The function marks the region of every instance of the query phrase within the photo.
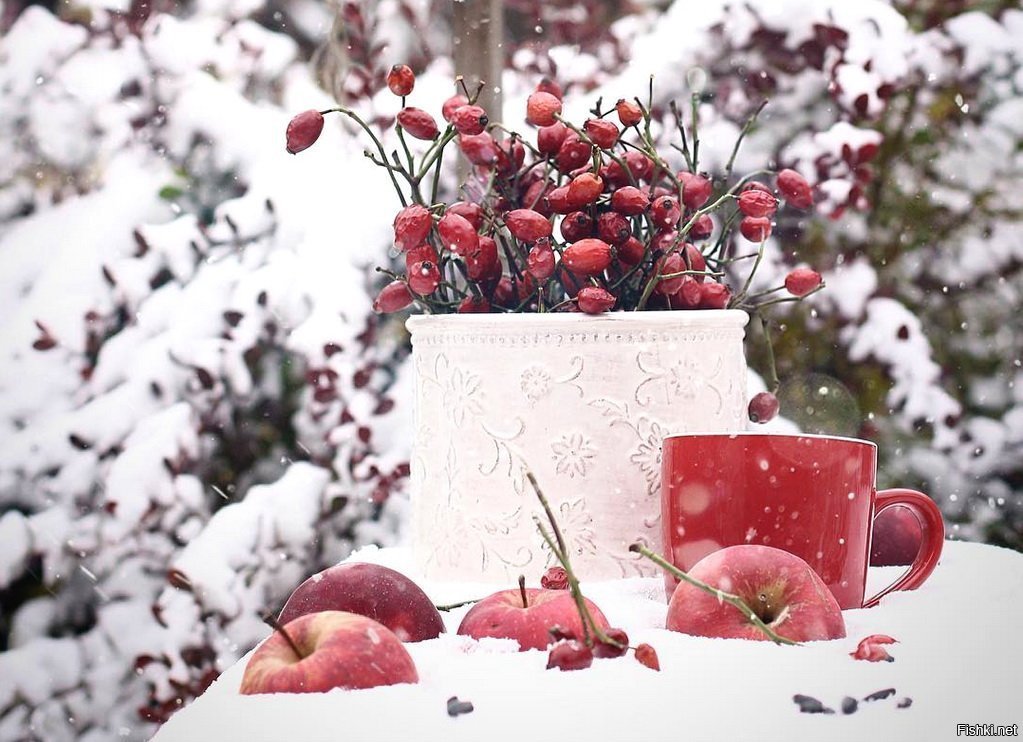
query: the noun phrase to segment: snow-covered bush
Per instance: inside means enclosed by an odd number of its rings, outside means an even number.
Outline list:
[[[310,79],[291,39],[217,7],[188,17],[154,16],[134,28],[127,18],[97,10],[89,26],[65,22],[34,6],[24,11],[5,38],[0,84],[3,89],[0,268],[3,295],[17,298],[2,320],[4,343],[0,374],[0,590],[4,619],[0,665],[0,739],[137,739],[201,690],[264,633],[259,612],[276,609],[303,577],[343,557],[353,544],[394,538],[401,501],[386,502],[407,474],[401,382],[394,369],[403,352],[401,339],[371,317],[367,269],[385,249],[390,208],[361,183],[372,176],[359,149],[338,131],[320,161],[296,162],[283,152],[284,106],[327,100]]]
[[[283,126],[295,111],[332,104],[322,87],[366,105],[370,116],[393,116],[396,101],[371,96],[391,62],[412,60],[421,74],[416,93],[436,112],[450,88],[441,10],[434,3],[375,0],[337,4],[359,23],[336,25],[322,3],[198,0],[171,14],[152,14],[145,2],[116,13],[90,1],[60,20],[44,9],[6,3],[3,22],[15,19],[0,48],[0,293],[9,299],[0,334],[0,739],[142,739],[264,634],[259,612],[276,608],[302,577],[342,557],[354,543],[392,540],[400,522],[408,433],[403,334],[371,317],[368,284],[389,243],[394,198],[352,134],[331,124],[310,158],[284,154]],[[517,36],[504,83],[508,124],[520,127],[527,93],[544,73],[566,85],[569,112],[646,90],[650,73],[665,126],[674,127],[671,99],[690,122],[689,95],[696,91],[703,168],[720,172],[747,115],[768,98],[735,166],[772,159],[815,181],[830,221],[818,227],[787,219],[775,231],[816,265],[831,265],[809,318],[781,313],[772,331],[783,382],[783,412],[808,428],[865,435],[881,442],[885,478],[929,489],[964,536],[1023,546],[1023,382],[1020,301],[1023,244],[1018,186],[1023,166],[1023,13],[961,11],[958,4],[927,4],[928,14],[873,0],[716,1],[625,15],[607,30],[564,26],[585,3],[513,3],[520,25],[539,6],[545,44]],[[762,274],[768,283],[780,249],[773,241]],[[763,366],[754,341],[751,363]]]
[[[779,167],[794,167],[816,184],[821,210],[833,219],[823,227],[785,220],[775,230],[785,244],[817,265],[830,265],[827,290],[814,297],[810,319],[794,312],[772,327],[782,380],[783,411],[807,429],[861,435],[879,441],[885,481],[919,485],[939,501],[957,534],[1023,548],[1023,428],[1020,303],[1023,290],[1020,179],[1023,174],[1023,11],[1008,6],[988,12],[962,9],[958,4],[908,4],[754,0],[672,6],[651,32],[633,44],[630,62],[615,74],[597,73],[600,85],[590,95],[614,100],[641,87],[653,72],[667,130],[676,126],[668,101],[682,99],[680,115],[691,122],[688,98],[695,93],[704,167],[720,173],[731,154],[729,145],[751,111],[768,101],[738,155],[736,168],[773,156]],[[750,345],[753,365],[764,368],[755,343]]]

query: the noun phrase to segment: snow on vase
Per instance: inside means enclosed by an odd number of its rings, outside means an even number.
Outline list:
[[[413,316],[407,323],[412,339],[416,394],[414,447],[411,462],[412,544],[417,567],[429,579],[513,583],[521,573],[534,584],[554,560],[532,520],[543,511],[524,474],[527,467],[534,472],[564,533],[574,568],[584,580],[656,575],[656,568],[627,548],[637,540],[659,550],[661,445],[665,436],[685,432],[730,432],[745,429],[746,365],[742,346],[747,314],[733,309],[682,312],[622,312],[591,316],[580,314],[518,314]]]

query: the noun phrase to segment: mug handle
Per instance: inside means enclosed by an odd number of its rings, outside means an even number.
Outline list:
[[[893,591],[916,589],[924,582],[936,567],[941,554],[945,535],[942,514],[937,505],[926,495],[917,491],[906,489],[890,489],[877,492],[874,518],[889,507],[902,506],[908,508],[916,517],[921,527],[921,545],[917,555],[907,571],[895,582],[863,603],[863,608],[875,607],[882,597]]]

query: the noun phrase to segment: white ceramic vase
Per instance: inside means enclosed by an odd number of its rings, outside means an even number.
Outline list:
[[[736,310],[624,312],[592,316],[580,314],[515,314],[416,316],[409,318],[416,386],[415,439],[411,463],[412,543],[417,565],[428,579],[512,584],[523,573],[533,585],[554,561],[532,519],[543,512],[523,472],[532,469],[550,502],[568,543],[574,568],[583,580],[655,575],[653,565],[627,550],[637,540],[660,549],[660,456],[663,437],[684,432],[727,432],[743,430],[746,418],[746,365],[742,346],[747,314]]]

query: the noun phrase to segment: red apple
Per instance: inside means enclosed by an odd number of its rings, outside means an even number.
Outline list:
[[[554,641],[549,630],[557,625],[579,639],[583,638],[583,627],[576,605],[569,591],[528,588],[524,590],[527,605],[523,605],[522,592],[517,588],[497,592],[476,603],[464,617],[456,633],[479,639],[485,637],[510,638],[518,641],[521,651],[532,649],[544,649]],[[596,623],[604,630],[610,626],[602,612],[591,601],[585,600],[586,605]]]
[[[837,602],[822,580],[804,560],[783,550],[761,545],[739,545],[725,548],[705,556],[690,569],[689,575],[727,593],[738,595],[776,634],[798,642],[841,638],[846,635],[842,614]],[[684,581],[678,585],[669,603],[665,628],[697,636],[762,640],[768,637],[736,607]]]
[[[922,530],[919,521],[910,509],[898,505],[886,509],[877,516],[874,522],[870,553],[870,566],[894,566],[911,564],[915,559],[920,549],[922,538]]]
[[[303,615],[323,611],[347,611],[372,618],[391,630],[400,640],[413,642],[434,638],[444,631],[443,619],[433,603],[420,587],[399,572],[379,565],[366,563],[346,563],[329,568],[308,578],[290,596],[278,619],[281,623],[286,624]]]
[[[382,624],[363,616],[339,611],[324,611],[303,616],[283,626],[287,636],[276,630],[253,654],[245,669],[240,690],[241,694],[325,692],[334,688],[357,689],[404,683],[418,683],[418,675],[413,661],[398,638]]]

